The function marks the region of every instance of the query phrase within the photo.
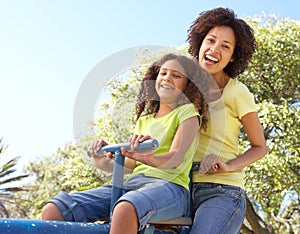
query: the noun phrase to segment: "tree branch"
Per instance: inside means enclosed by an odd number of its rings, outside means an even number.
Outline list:
[[[268,227],[264,221],[263,221],[259,215],[257,215],[255,211],[251,202],[247,196],[246,197],[246,218],[250,225],[252,229],[253,233],[258,234],[267,234],[274,233],[272,227]],[[272,230],[269,230],[270,229]]]

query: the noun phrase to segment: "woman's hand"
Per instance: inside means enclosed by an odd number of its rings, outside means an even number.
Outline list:
[[[205,156],[200,165],[200,169],[199,170],[200,174],[202,174],[211,173],[209,174],[220,173],[228,172],[230,171],[230,167],[219,157],[213,154],[209,154]]]
[[[235,158],[230,160],[225,163],[224,161],[218,158],[213,162],[209,168],[208,173],[219,173],[239,171],[253,163],[267,154],[267,149],[261,125],[258,117],[257,112],[251,112],[243,116],[241,120],[248,138],[250,142],[251,147],[243,154]]]

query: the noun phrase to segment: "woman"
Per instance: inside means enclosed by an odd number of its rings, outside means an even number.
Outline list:
[[[200,142],[194,160],[195,164],[200,163],[200,171],[193,171],[193,202],[194,222],[190,234],[238,233],[243,222],[245,214],[244,168],[261,158],[267,153],[267,149],[261,125],[258,116],[253,96],[249,91],[246,86],[236,79],[247,67],[256,48],[255,39],[251,27],[242,20],[237,18],[232,10],[223,8],[217,8],[208,11],[202,12],[192,24],[188,32],[189,53],[198,59],[200,66],[211,74],[213,79],[209,93],[209,118],[207,130],[201,131]],[[249,149],[243,153],[239,153],[238,142],[241,127],[243,127],[247,135],[250,145]]]

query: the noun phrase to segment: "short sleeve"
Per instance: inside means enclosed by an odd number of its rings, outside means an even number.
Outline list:
[[[253,94],[252,94],[244,84],[240,83],[239,84],[236,88],[235,98],[235,106],[238,116],[240,119],[245,115],[251,112],[257,112],[257,108],[255,103]]]
[[[198,111],[196,109],[194,105],[195,104],[190,103],[181,106],[176,109],[177,111],[177,113],[179,124],[186,120],[187,119],[196,116],[200,117],[200,115]]]

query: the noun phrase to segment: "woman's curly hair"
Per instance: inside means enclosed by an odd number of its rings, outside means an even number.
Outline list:
[[[139,119],[142,115],[146,115],[158,112],[160,99],[157,93],[155,86],[156,80],[158,76],[161,66],[165,63],[170,60],[175,60],[179,62],[185,70],[187,77],[188,81],[186,86],[183,92],[182,98],[180,98],[179,105],[190,103],[194,104],[196,109],[198,109],[200,114],[202,118],[202,122],[201,127],[206,129],[208,118],[208,111],[207,96],[209,85],[210,74],[202,69],[196,60],[194,60],[182,55],[178,55],[171,53],[165,55],[157,61],[152,64],[147,70],[145,75],[142,81],[137,98],[136,109],[136,119]]]
[[[187,41],[189,44],[188,52],[197,59],[200,59],[198,54],[202,43],[208,32],[213,28],[217,26],[226,26],[231,28],[234,32],[236,43],[235,49],[233,55],[234,61],[229,63],[224,69],[226,74],[233,78],[242,73],[247,67],[256,49],[256,43],[254,35],[253,30],[244,20],[237,18],[233,10],[226,8],[222,8],[220,7],[200,13],[199,17],[193,22],[188,31],[188,36]]]

